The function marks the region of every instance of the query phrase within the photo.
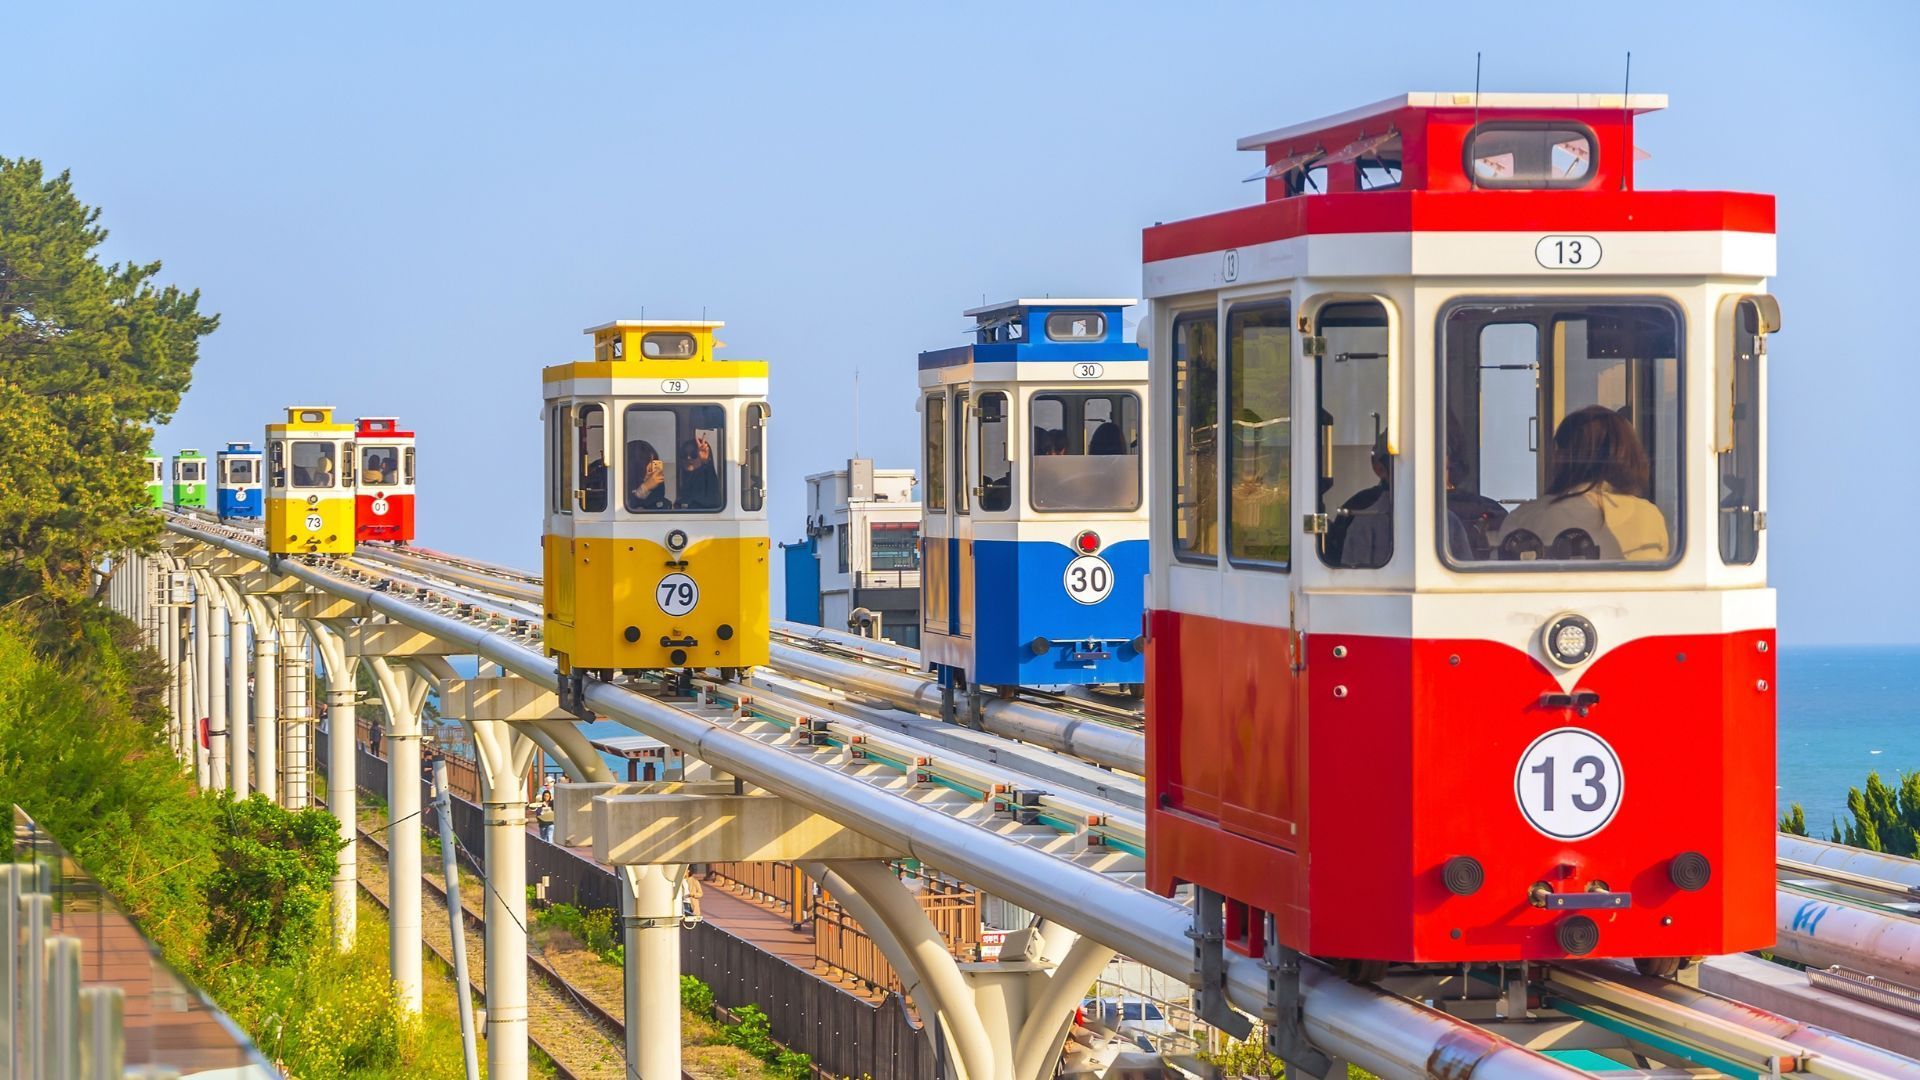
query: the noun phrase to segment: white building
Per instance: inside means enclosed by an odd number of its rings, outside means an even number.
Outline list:
[[[844,469],[807,476],[807,539],[795,544],[784,544],[788,620],[877,635],[910,648],[919,643],[920,563],[919,541],[921,512],[913,469],[874,469],[871,459],[852,459]]]

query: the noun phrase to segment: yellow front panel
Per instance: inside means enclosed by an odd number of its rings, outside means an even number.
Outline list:
[[[770,634],[768,538],[762,537],[696,539],[677,560],[653,539],[546,537],[547,615],[544,634],[548,650],[561,658],[562,669],[658,669],[676,667],[750,667],[768,663]],[[563,617],[562,602],[571,601],[571,619]],[[673,660],[676,650],[685,654],[680,662]]]
[[[355,531],[355,506],[352,494],[320,495],[317,505],[309,505],[306,496],[270,498],[265,501],[265,528],[268,551],[278,554],[350,554],[354,551]]]

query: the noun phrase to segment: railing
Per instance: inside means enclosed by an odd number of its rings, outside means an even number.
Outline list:
[[[476,763],[468,756],[430,743],[422,746],[422,779],[431,779],[431,763],[436,757],[445,759],[448,765],[449,785],[453,793],[468,801],[478,803],[480,799],[480,785]],[[365,749],[374,757],[384,762],[386,758],[385,737],[381,738],[376,746],[372,736],[374,726],[369,719],[356,719],[356,744]]]
[[[811,929],[816,966],[869,992],[899,993],[903,987],[896,971],[854,917],[790,863],[716,863],[708,865],[708,879],[743,897],[782,914],[794,927]],[[916,899],[957,960],[980,960],[981,934],[980,899],[976,889],[938,877],[924,877]]]

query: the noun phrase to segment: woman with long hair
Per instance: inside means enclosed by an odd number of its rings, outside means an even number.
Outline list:
[[[1663,513],[1646,497],[1651,469],[1648,456],[1632,424],[1615,410],[1592,404],[1564,417],[1554,437],[1553,466],[1547,493],[1514,509],[1501,524],[1498,543],[1501,558],[1597,559],[1604,561],[1662,561],[1669,555],[1670,539]]]

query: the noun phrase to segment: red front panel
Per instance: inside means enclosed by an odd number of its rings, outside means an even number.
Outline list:
[[[410,543],[414,537],[414,494],[381,495],[362,493],[356,496],[356,539],[361,542],[374,541],[398,543]]]
[[[1148,871],[1151,885],[1164,893],[1181,881],[1205,885],[1255,909],[1275,911],[1284,941],[1317,955],[1406,961],[1545,959],[1563,957],[1553,929],[1567,915],[1533,905],[1529,891],[1541,881],[1557,892],[1583,892],[1594,882],[1632,894],[1631,908],[1586,911],[1601,927],[1597,956],[1674,956],[1714,954],[1764,947],[1773,941],[1774,668],[1771,631],[1644,638],[1613,648],[1582,673],[1574,688],[1600,695],[1586,714],[1542,700],[1564,688],[1537,660],[1507,645],[1475,640],[1405,640],[1324,634],[1305,635],[1306,669],[1296,678],[1288,658],[1288,631],[1154,611],[1149,652]],[[1619,784],[1616,810],[1596,832],[1577,840],[1557,839],[1528,823],[1516,787],[1523,755],[1543,735],[1568,727],[1601,739],[1617,760],[1604,781]],[[1685,893],[1668,880],[1669,861],[1686,850],[1705,854],[1713,871],[1706,888]],[[1440,868],[1454,855],[1473,856],[1485,870],[1485,885],[1465,898],[1446,890]],[[1587,793],[1563,778],[1560,799]]]

